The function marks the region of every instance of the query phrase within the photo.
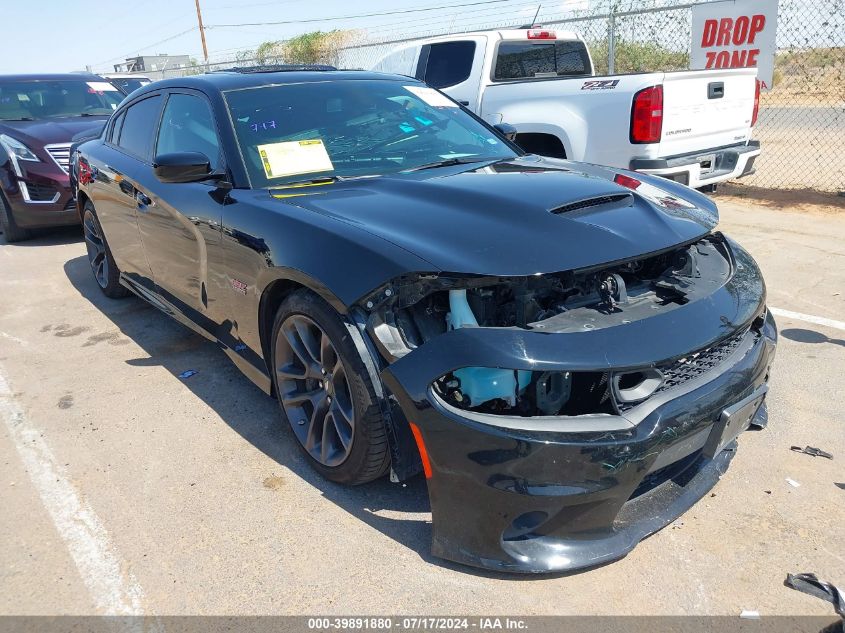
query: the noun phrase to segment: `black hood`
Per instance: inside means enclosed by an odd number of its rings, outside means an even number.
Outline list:
[[[0,120],[0,133],[6,133],[30,147],[36,147],[56,143],[70,143],[76,137],[84,136],[90,138],[99,134],[109,116],[93,116],[58,118],[48,118],[31,121],[6,121]]]
[[[288,197],[291,189],[274,191],[284,202],[348,223],[399,246],[430,262],[435,270],[455,273],[506,276],[546,273],[582,268],[643,255],[695,240],[713,229],[718,220],[714,204],[701,194],[669,182],[632,173],[643,184],[634,192],[612,181],[618,170],[529,157],[474,170],[463,166],[337,183],[309,189],[309,193]]]

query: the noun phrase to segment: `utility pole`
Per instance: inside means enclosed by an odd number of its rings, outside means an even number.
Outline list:
[[[204,60],[207,67],[208,65],[208,54],[205,35],[203,26],[202,17],[199,0],[195,0],[198,22],[198,26],[201,38]]]

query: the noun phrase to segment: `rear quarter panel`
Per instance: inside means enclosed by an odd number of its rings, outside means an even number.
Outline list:
[[[633,95],[643,88],[659,84],[665,73],[568,78],[511,82],[490,83],[486,87],[483,95],[480,115],[491,124],[503,121],[514,125],[520,133],[534,132],[554,134],[562,140],[569,159],[618,167],[628,168],[631,157],[642,155],[643,146],[632,146],[629,141],[630,115]]]

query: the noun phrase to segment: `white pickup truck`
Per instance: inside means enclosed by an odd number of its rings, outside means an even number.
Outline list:
[[[591,56],[583,39],[575,33],[535,28],[528,29],[476,32],[414,41],[387,54],[372,69],[416,77],[439,89],[492,124],[507,123],[517,128],[516,142],[527,151],[538,154],[631,169],[669,178],[698,189],[750,174],[761,147],[758,141],[750,140],[759,105],[759,86],[754,69],[660,72],[595,76]]]

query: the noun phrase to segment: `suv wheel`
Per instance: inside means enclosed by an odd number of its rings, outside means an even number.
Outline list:
[[[31,238],[32,234],[29,230],[20,228],[17,225],[11,211],[2,194],[0,194],[0,229],[4,235],[7,243],[11,243],[26,240]]]

